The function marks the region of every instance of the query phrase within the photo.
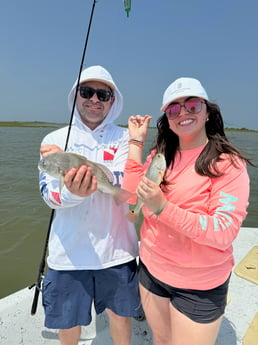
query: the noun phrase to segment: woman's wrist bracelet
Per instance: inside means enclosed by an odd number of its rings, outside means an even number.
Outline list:
[[[167,200],[166,200],[159,209],[158,209],[153,213],[157,216],[159,216],[162,212],[168,202]]]
[[[144,146],[144,142],[136,139],[129,139],[128,143],[131,144],[135,145],[141,148],[145,147]]]

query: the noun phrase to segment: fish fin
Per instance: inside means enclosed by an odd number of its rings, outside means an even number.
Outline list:
[[[163,171],[159,171],[158,175],[159,177],[160,183],[162,181],[164,176],[164,172]]]
[[[130,192],[126,190],[121,188],[117,188],[116,191],[113,196],[114,200],[117,205],[119,205],[126,202],[129,198],[131,198],[133,194]]]
[[[60,176],[59,181],[59,194],[61,195],[62,188],[64,187],[64,180],[63,176]]]
[[[77,157],[79,160],[85,161],[85,163],[86,165],[86,163],[85,159],[86,160],[88,159],[86,157],[76,153],[72,152],[62,152],[64,153],[68,153],[73,156]]]
[[[114,176],[112,172],[104,165],[99,163],[95,163],[98,167],[99,168],[100,168],[107,177],[110,183],[113,184],[114,180]]]
[[[135,210],[130,210],[126,216],[129,221],[133,223],[136,223],[138,219],[139,215],[139,213],[135,212],[133,211]]]

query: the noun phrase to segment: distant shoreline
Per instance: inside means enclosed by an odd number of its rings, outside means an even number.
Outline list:
[[[56,123],[46,122],[34,121],[30,122],[22,121],[0,121],[0,127],[23,127],[42,128],[59,128],[63,127],[67,125],[67,123]],[[232,131],[251,132],[258,132],[258,130],[256,130],[245,128],[229,128],[225,127],[225,131]],[[119,124],[119,126],[126,128],[128,126],[126,125]],[[152,128],[157,128],[155,127],[149,127]]]
[[[36,121],[32,122],[16,121],[0,121],[0,127],[28,127],[43,128],[41,127],[48,128],[59,128],[67,125],[68,124],[62,123],[58,123],[42,122]]]

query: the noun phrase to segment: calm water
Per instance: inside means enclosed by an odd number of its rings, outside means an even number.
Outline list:
[[[26,128],[0,127],[0,142],[1,146],[0,157],[0,188],[1,192],[0,197],[0,275],[1,279],[0,288],[0,298],[32,284],[36,279],[43,249],[51,211],[44,203],[40,196],[38,186],[38,175],[37,164],[39,157],[39,149],[40,143],[45,135],[55,129],[47,128]],[[258,133],[234,132],[229,132],[228,136],[236,145],[247,153],[258,166]],[[257,210],[258,212],[258,168],[249,168],[249,172],[251,180],[251,186],[250,205],[248,210],[249,214],[243,225],[250,227],[258,227]],[[152,142],[154,133],[153,130],[149,137],[149,142]],[[147,154],[148,146],[145,149],[145,155]]]

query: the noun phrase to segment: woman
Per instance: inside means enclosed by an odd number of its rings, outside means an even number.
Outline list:
[[[129,154],[125,170],[124,187],[133,192],[144,202],[143,210],[144,219],[141,227],[140,264],[140,288],[142,301],[147,320],[152,330],[154,345],[214,345],[225,309],[229,280],[234,261],[232,253],[232,243],[239,231],[241,225],[247,214],[249,191],[249,179],[245,163],[251,163],[230,143],[225,134],[223,120],[218,106],[209,101],[206,91],[198,80],[191,78],[180,78],[173,82],[165,91],[161,109],[164,113],[159,119],[157,125],[158,131],[156,143],[143,166],[142,163],[142,151],[147,134],[147,130],[151,117],[147,115],[143,117],[139,115],[130,117],[128,123],[130,137]],[[143,176],[156,152],[163,152],[167,167],[163,182],[160,186]]]

